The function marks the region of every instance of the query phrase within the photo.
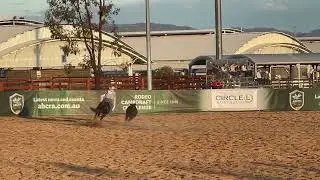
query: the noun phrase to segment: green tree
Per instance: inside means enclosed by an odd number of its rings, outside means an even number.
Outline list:
[[[164,66],[160,68],[154,70],[154,76],[163,77],[169,77],[174,76],[175,73],[174,72],[173,68],[169,66]]]
[[[59,39],[65,43],[61,48],[66,56],[70,54],[75,54],[80,53],[79,42],[84,42],[88,56],[89,57],[84,57],[82,66],[93,69],[93,72],[95,76],[95,83],[96,89],[101,89],[100,83],[102,72],[101,60],[102,52],[105,47],[103,43],[103,28],[108,27],[108,29],[112,29],[112,32],[116,34],[115,29],[115,23],[113,17],[119,14],[119,8],[116,8],[112,1],[102,0],[46,0],[49,6],[45,16],[45,23],[49,28],[54,39]],[[117,44],[117,41],[113,42]]]

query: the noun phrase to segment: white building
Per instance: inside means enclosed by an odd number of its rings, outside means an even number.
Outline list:
[[[51,34],[49,29],[39,22],[20,19],[16,20],[0,21],[0,68],[31,68],[35,67],[50,68],[60,68],[67,64],[78,66],[86,53],[84,43],[80,43],[81,51],[79,54],[65,57],[61,49],[62,41],[51,38]],[[185,31],[170,31],[152,32],[151,38],[153,69],[167,65],[172,66],[175,70],[188,69],[189,62],[200,55],[215,55],[215,36],[213,30],[189,30]],[[309,53],[313,51],[320,51],[320,47],[314,47],[311,41],[304,40],[307,46],[297,39],[287,34],[279,32],[268,32],[248,33],[233,29],[225,29],[223,32],[223,55],[244,54],[281,54],[304,53]],[[124,64],[129,65],[128,71],[130,75],[135,71],[146,71],[146,43],[145,32],[128,32],[126,33],[120,33],[121,37],[120,41],[115,45],[112,44],[117,38],[107,32],[103,34],[105,48],[102,57],[102,65],[105,66],[105,70],[121,69]],[[112,45],[121,54],[120,58],[113,55]]]
[[[188,30],[186,31],[173,31],[153,32],[151,40],[152,52],[153,68],[157,68],[166,65],[170,65],[177,69],[187,68],[191,60],[201,55],[216,55],[215,38],[214,30]],[[304,44],[295,38],[287,34],[280,32],[243,32],[231,29],[225,29],[222,36],[223,50],[223,55],[248,54],[282,54],[303,53],[307,53],[311,52]],[[145,46],[146,48],[145,32],[140,32],[130,33],[119,33],[124,37],[120,38],[142,55],[146,55]],[[133,69],[140,70],[144,68],[140,65],[136,65]]]
[[[77,67],[79,63],[83,61],[84,56],[87,55],[85,45],[84,43],[79,43],[80,52],[76,55],[72,54],[66,57],[61,49],[64,44],[64,42],[60,40],[51,38],[51,33],[48,27],[45,27],[42,23],[38,22],[25,20],[18,20],[0,21],[0,67],[5,68],[24,69],[37,67],[48,68],[61,68],[65,65],[70,64]],[[129,71],[132,63],[145,63],[145,57],[137,52],[131,47],[120,40],[116,43],[112,43],[118,39],[109,33],[103,33],[103,42],[106,48],[102,51],[102,66],[115,66],[122,67],[124,64],[129,65]],[[114,55],[113,50],[116,49],[118,54],[122,54],[119,57]],[[65,28],[69,28],[71,26],[65,26]],[[109,47],[113,46],[113,48]]]

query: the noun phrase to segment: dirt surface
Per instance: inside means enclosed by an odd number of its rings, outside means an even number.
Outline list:
[[[95,127],[88,126],[86,121],[89,117],[74,118],[68,117],[27,119],[15,117],[0,117],[0,179],[141,179],[212,179],[216,178],[225,179],[320,179],[320,112],[314,112],[248,112],[238,113],[197,113],[175,114],[140,115],[133,121],[127,124],[123,123],[124,115],[117,115],[105,120],[99,125]]]

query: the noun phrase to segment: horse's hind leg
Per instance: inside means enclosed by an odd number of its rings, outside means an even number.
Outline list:
[[[94,120],[96,120],[97,117],[100,117],[101,113],[100,112],[96,112],[94,116]]]
[[[100,121],[104,118],[107,114],[102,114],[100,117]]]

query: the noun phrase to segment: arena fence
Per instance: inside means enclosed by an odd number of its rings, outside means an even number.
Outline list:
[[[226,89],[204,90],[156,90],[152,91],[140,90],[115,90],[115,102],[114,113],[124,113],[127,106],[132,103],[136,103],[140,113],[176,112],[213,111],[303,111],[320,110],[320,89],[266,89],[261,88],[257,89]],[[0,115],[44,116],[61,115],[89,115],[93,114],[88,107],[95,107],[100,100],[100,96],[105,92],[101,91],[95,91],[73,90],[71,91],[8,91],[0,92]]]
[[[8,79],[4,78],[0,78],[0,91],[28,90],[95,90],[95,82],[94,78],[72,77],[52,77],[54,78],[34,79],[18,79],[14,78]],[[153,90],[173,90],[188,89],[192,90],[197,89],[206,89],[206,80],[207,80],[205,76],[173,76],[171,77],[153,77]],[[118,89],[127,90],[147,90],[147,76],[110,76],[101,78],[100,84],[103,90],[113,86]]]

